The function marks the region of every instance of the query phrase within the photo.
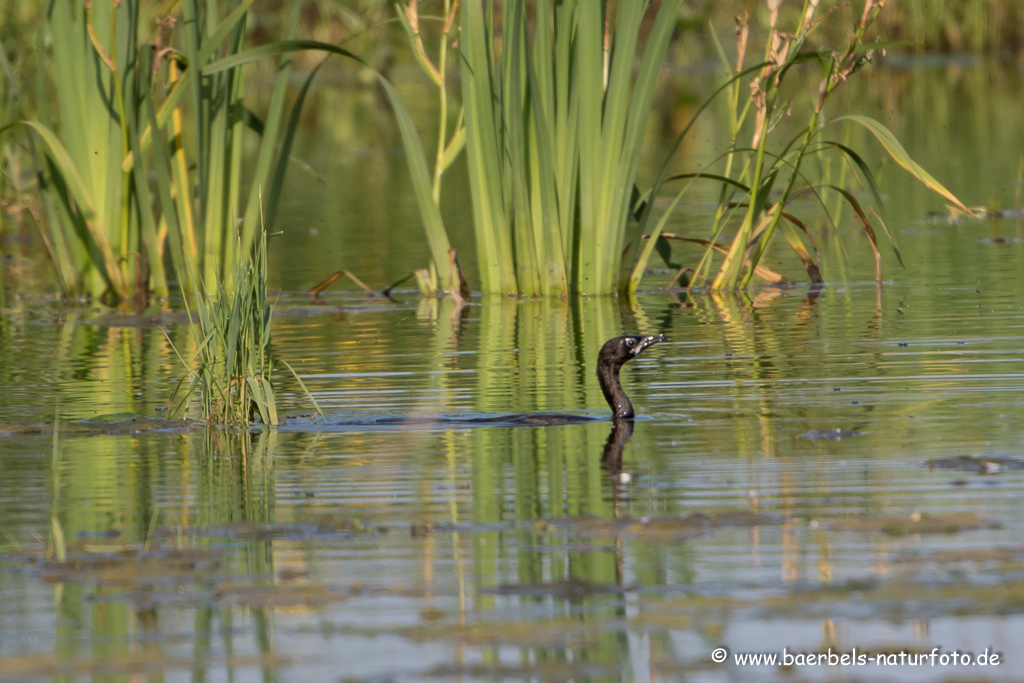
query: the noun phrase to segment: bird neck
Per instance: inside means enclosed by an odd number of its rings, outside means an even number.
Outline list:
[[[602,391],[615,419],[633,418],[635,414],[633,407],[621,384],[619,374],[621,365],[607,362],[599,362],[597,374]]]

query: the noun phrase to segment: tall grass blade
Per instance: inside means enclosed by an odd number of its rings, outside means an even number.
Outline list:
[[[876,282],[882,283],[881,258],[877,238],[873,228],[867,216],[856,197],[848,191],[842,188],[835,186],[830,186],[830,188],[840,193],[850,204],[853,209],[855,214],[860,220],[871,245],[875,257],[876,265]],[[897,254],[902,265],[902,259],[897,250]]]
[[[500,70],[496,69],[492,34],[485,22],[483,2],[462,2],[461,7],[461,39],[463,98],[465,114],[467,163],[469,168],[471,196],[482,288],[486,292],[517,292],[507,208],[504,201],[503,182],[500,171],[505,152],[500,142],[502,124],[496,101],[501,91]]]
[[[441,162],[439,170],[443,172],[447,170],[464,149],[466,144],[466,130],[464,126],[460,126],[453,135],[441,158]]]
[[[579,156],[579,257],[575,280],[575,289],[579,292],[599,292],[602,266],[601,252],[606,248],[603,238],[606,232],[602,223],[602,171],[610,173],[611,169],[603,168],[607,162],[603,154],[601,113],[604,102],[604,63],[603,38],[605,27],[604,2],[585,1],[578,5],[578,26],[575,44],[575,63],[574,86],[578,90],[579,104],[578,114]]]
[[[251,182],[248,201],[243,216],[242,239],[241,243],[244,248],[252,242],[260,215],[260,196],[268,176],[271,172],[275,146],[284,109],[285,99],[291,73],[292,57],[290,51],[281,55],[267,116],[264,125],[254,173]],[[301,3],[293,3],[288,25],[288,39],[293,39],[297,31]],[[286,150],[282,150],[282,154],[278,158],[278,166],[287,162]]]
[[[413,121],[396,90],[383,76],[374,71],[377,80],[387,95],[396,117],[405,148],[415,196],[421,213],[434,267],[437,269],[440,282],[446,284],[451,281],[447,258],[450,246],[439,208],[433,201],[430,175],[421,143]],[[282,55],[301,50],[318,50],[352,59],[369,68],[361,58],[344,48],[314,40],[285,40],[237,53],[214,62],[202,68],[203,75],[212,75],[269,57]]]
[[[723,245],[701,238],[691,237],[678,235],[671,233],[662,233],[661,238],[684,241],[701,245],[711,249],[721,254],[728,254],[729,248]],[[765,266],[759,264],[754,267],[755,274],[763,279],[769,284],[778,285],[793,284],[788,278]]]
[[[133,167],[134,187],[137,199],[137,209],[141,225],[141,236],[146,252],[153,293],[159,297],[165,297],[169,294],[164,270],[163,251],[157,237],[153,205],[148,178],[148,169],[144,159],[140,156],[139,162]],[[125,117],[126,129],[130,148],[136,150],[140,149],[135,107],[125,107],[122,113]],[[143,51],[139,76],[142,81],[140,91],[148,94],[150,90],[149,79],[152,73],[152,51],[147,49]],[[145,107],[146,97],[142,96],[141,101]],[[167,203],[166,207],[170,208],[174,205]],[[126,199],[131,195],[126,192]],[[166,189],[169,195],[169,184]]]
[[[267,379],[261,381],[264,392],[263,400],[267,410],[269,421],[265,423],[274,426],[279,425],[279,419],[276,402],[276,398],[272,383]]]
[[[528,172],[531,182],[530,188],[532,201],[531,226],[539,263],[542,293],[551,296],[565,297],[568,293],[567,262],[565,257],[563,232],[570,230],[570,224],[561,222],[558,207],[558,186],[555,174],[555,152],[552,137],[552,123],[548,109],[543,104],[545,94],[530,52],[526,50],[527,72],[533,106],[528,134],[532,141]],[[549,49],[538,45],[538,52]]]
[[[503,43],[501,53],[501,76],[502,94],[500,111],[507,137],[505,181],[519,191],[512,190],[509,207],[512,218],[512,230],[518,291],[526,296],[538,296],[541,288],[538,259],[539,253],[531,219],[529,189],[530,181],[527,170],[529,156],[527,123],[524,119],[529,116],[530,109],[525,91],[525,61],[528,48],[526,36],[525,4],[520,0],[512,0],[504,9],[502,30],[512,38]]]
[[[901,166],[933,191],[942,196],[967,213],[973,215],[972,211],[940,183],[911,158],[896,138],[885,126],[871,118],[857,115],[841,116],[838,120],[851,120],[863,126],[876,137],[897,164]]]
[[[448,253],[451,249],[439,208],[433,201],[431,177],[421,143],[413,121],[397,92],[389,82],[378,74],[378,81],[388,96],[397,120],[404,145],[415,195],[424,225],[431,254],[432,262],[438,274],[442,289],[450,283],[452,274],[448,264]]]
[[[608,89],[608,98],[622,98],[622,105],[628,105],[628,112],[619,112],[610,121],[605,113],[605,127],[606,149],[615,152],[615,156],[605,160],[611,165],[606,171],[617,172],[613,186],[607,186],[611,203],[608,221],[610,234],[609,249],[605,254],[606,275],[600,291],[615,291],[627,288],[628,278],[623,278],[621,258],[624,248],[632,248],[635,244],[625,244],[626,237],[632,233],[634,242],[638,232],[627,229],[631,207],[630,196],[636,180],[643,135],[652,104],[660,70],[672,36],[676,28],[676,21],[683,4],[682,0],[663,0],[654,21],[653,29],[647,39],[642,60],[634,82],[632,64],[636,48],[635,36],[639,33],[644,7],[641,3],[620,3],[618,10],[620,14],[628,7],[633,11],[618,19],[614,41],[613,62],[625,61],[620,70],[616,63]],[[620,23],[628,33],[625,42],[621,43]],[[620,134],[615,131],[618,127],[624,128]],[[621,80],[617,86],[616,73]],[[632,96],[627,95],[631,86]]]
[[[184,0],[182,7],[185,37],[186,55],[190,65],[203,65],[223,46],[223,42],[245,17],[254,0],[241,0],[209,34],[204,37],[199,22],[202,11],[196,0]],[[200,84],[198,76],[198,69],[188,69],[172,88],[166,99],[162,102],[157,114],[158,128],[164,128],[170,120],[174,111],[187,91],[192,90],[194,102],[200,102]],[[140,136],[141,149],[146,152],[150,145],[154,127],[148,125]],[[130,171],[135,159],[133,153],[129,152],[123,160],[122,169],[126,172]]]
[[[180,228],[177,209],[180,205],[172,199],[174,185],[169,170],[173,167],[166,139],[162,134],[158,134],[153,145],[153,166],[156,177],[156,187],[160,205],[163,209],[162,217],[167,227],[167,243],[170,247],[172,263],[179,279],[186,279],[190,266],[194,261],[194,255],[184,251],[187,241]],[[151,93],[145,89],[142,93],[143,104],[142,108],[147,119],[146,124],[157,130],[155,110]],[[141,139],[133,138],[133,149],[141,149]],[[186,288],[191,292],[191,287]]]
[[[101,255],[105,274],[115,292],[122,297],[128,296],[129,290],[109,240],[106,228],[97,210],[94,198],[84,183],[76,165],[68,152],[52,130],[35,121],[19,121],[0,128],[0,135],[12,128],[20,125],[32,129],[45,144],[47,155],[59,173],[61,183],[65,185],[69,192],[69,198],[73,199],[80,212],[81,219],[93,239]]]
[[[839,150],[855,164],[867,184],[872,196],[875,205],[884,217],[885,208],[883,200],[873,173],[868,165],[858,153],[847,145],[833,141],[823,141],[823,146],[830,146]]]
[[[295,135],[299,127],[301,110],[313,81],[325,61],[321,61],[309,74],[305,80],[291,108],[279,152],[270,177],[269,190],[267,194],[265,211],[267,224],[273,227],[284,182],[286,172],[291,156]]]
[[[313,405],[317,413],[321,418],[325,417],[316,399],[298,374],[287,361],[282,360],[280,361],[290,372],[303,391],[307,398]]]
[[[743,70],[731,77],[714,91],[694,112],[687,124],[676,138],[662,164],[657,178],[651,188],[647,193],[648,198],[638,221],[637,231],[641,234],[650,234],[648,228],[654,203],[652,198],[657,197],[663,184],[670,180],[669,173],[673,159],[681,144],[705,109],[724,91],[728,90],[734,83],[767,66],[766,62]],[[650,250],[644,250],[634,265],[629,281],[630,291],[635,292],[641,280],[650,256]]]
[[[813,284],[820,284],[824,282],[821,276],[819,267],[816,260],[812,258],[796,231],[792,226],[787,224],[783,232],[783,234],[788,243],[803,265],[810,279]],[[784,212],[783,215],[792,224],[800,228],[810,239],[810,235],[803,223],[790,214]],[[817,254],[817,249],[815,244],[815,251]]]

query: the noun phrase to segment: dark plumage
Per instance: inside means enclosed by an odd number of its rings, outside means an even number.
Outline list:
[[[601,388],[616,420],[632,418],[635,414],[633,407],[621,384],[619,373],[624,364],[637,356],[650,346],[659,342],[665,341],[665,335],[660,334],[651,336],[626,335],[614,338],[606,342],[599,353],[597,367],[597,374]]]
[[[665,335],[648,336],[628,335],[614,338],[604,344],[598,355],[597,374],[603,394],[611,409],[616,427],[611,434],[618,446],[619,452],[632,433],[632,424],[627,429],[619,424],[623,420],[631,420],[635,415],[633,407],[621,384],[619,376],[621,366],[637,356],[650,346],[665,340]],[[372,419],[368,424],[381,425],[451,424],[548,426],[591,422],[601,419],[590,415],[534,413],[530,414],[473,416],[405,416],[401,417],[385,416]]]

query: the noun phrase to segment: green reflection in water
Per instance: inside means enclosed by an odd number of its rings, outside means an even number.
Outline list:
[[[1000,647],[1023,625],[1019,612],[1024,476],[927,469],[927,459],[968,455],[1020,457],[1024,341],[1018,270],[1024,254],[1016,219],[952,224],[925,215],[940,206],[893,168],[882,171],[891,222],[908,265],[903,271],[887,253],[884,289],[858,284],[873,279],[873,262],[860,235],[821,236],[827,278],[847,274],[852,283],[822,290],[763,290],[738,299],[648,294],[636,304],[619,301],[480,302],[459,315],[448,301],[373,301],[329,295],[327,308],[308,308],[292,294],[341,266],[377,283],[389,283],[420,263],[419,225],[404,194],[404,162],[372,99],[321,90],[319,115],[349,107],[324,137],[306,143],[307,161],[324,170],[325,186],[294,178],[291,237],[274,256],[275,280],[285,288],[274,339],[337,422],[383,415],[606,411],[592,366],[602,341],[623,331],[664,332],[671,340],[624,370],[623,379],[641,417],[622,457],[630,485],[600,467],[611,422],[536,428],[429,426],[400,430],[360,427],[239,437],[223,432],[62,438],[60,517],[72,550],[92,558],[67,574],[10,551],[0,558],[0,676],[15,678],[151,676],[329,678],[345,675],[417,680],[439,671],[438,678],[699,676],[714,644],[759,652],[782,644],[813,651],[829,644]],[[58,394],[64,421],[123,411],[158,416],[177,375],[177,363],[160,329],[95,326],[87,309],[55,310],[23,303],[8,293],[9,313],[0,317],[0,424],[51,421]],[[852,84],[860,110],[887,123],[915,156],[969,203],[1011,206],[1021,128],[1017,74],[982,65],[955,64],[938,69],[890,70]],[[48,435],[0,436],[0,527],[32,556],[48,528],[51,498]],[[840,521],[917,515],[974,514],[1003,526],[906,536],[833,530]],[[653,156],[697,78],[670,86],[663,124],[649,136]],[[669,519],[720,512],[766,516],[759,524],[672,526]],[[688,160],[714,156],[715,119],[690,144]],[[844,441],[807,441],[798,434],[839,427],[866,433]],[[627,534],[612,525],[629,518],[659,520],[671,533],[635,522]],[[303,410],[299,388],[282,383],[281,403]],[[466,226],[468,207],[449,201],[449,224]],[[699,204],[680,219],[676,232],[702,223]],[[167,333],[187,346],[187,334],[172,324]],[[373,133],[373,147],[357,146],[366,130]]]
[[[974,553],[1021,545],[1020,476],[1009,473],[988,486],[976,475],[927,471],[923,458],[972,453],[1010,453],[1018,442],[1005,417],[1020,410],[1024,346],[1017,295],[947,288],[940,301],[922,288],[899,285],[802,291],[766,290],[745,298],[646,296],[639,301],[519,302],[494,298],[458,312],[451,301],[343,307],[343,312],[281,316],[276,338],[336,422],[362,422],[243,436],[224,431],[62,438],[61,515],[77,568],[32,565],[8,556],[0,573],[0,630],[4,672],[77,671],[120,678],[138,671],[190,671],[196,679],[252,675],[321,677],[347,666],[356,676],[390,671],[396,678],[546,675],[604,681],[650,669],[684,672],[719,642],[756,649],[743,631],[771,643],[776,631],[810,649],[826,641],[805,636],[866,623],[880,629],[917,599],[956,624],[950,600],[930,584],[896,590],[893,576],[944,570],[935,553]],[[641,416],[621,461],[632,483],[601,467],[611,421],[550,427],[473,427],[437,423],[398,429],[365,424],[376,415],[594,411],[606,414],[592,366],[603,339],[626,331],[665,332],[670,339],[624,369],[623,380]],[[0,523],[32,553],[32,529],[45,529],[49,516],[45,434],[6,439],[0,462]],[[956,511],[998,521],[1003,529],[966,525],[959,534],[904,537],[835,531],[829,525],[848,519],[906,516],[916,510],[934,516]],[[109,367],[122,344],[158,340],[156,330],[115,331],[50,366],[58,373],[77,363],[95,372]],[[854,619],[844,599],[801,598],[801,584],[842,593],[851,578],[879,587]],[[986,595],[974,591],[967,612],[993,630],[1015,623],[993,615]],[[837,427],[868,432],[844,442],[797,440],[807,429]],[[23,337],[81,333],[68,327],[36,325],[13,331]],[[1018,562],[1010,552],[979,567],[989,580]],[[73,410],[87,414],[94,406],[72,386]],[[996,262],[986,276],[1012,278],[1014,269]],[[901,637],[928,644],[897,616]],[[25,660],[43,652],[54,656],[49,664]],[[295,386],[281,400],[303,404]],[[948,486],[955,476],[971,477],[963,488]],[[170,377],[150,391],[170,393]],[[860,634],[844,643],[879,643]],[[919,553],[929,569],[907,565]],[[781,628],[770,615],[796,620]],[[135,376],[160,377],[145,366]],[[52,585],[63,585],[54,608]]]
[[[238,531],[274,524],[274,457],[277,435],[271,431],[251,436],[210,432],[199,435],[171,435],[157,438],[103,437],[65,438],[62,445],[60,522],[71,540],[69,563],[47,562],[40,565],[47,583],[53,584],[56,624],[54,660],[34,663],[39,670],[91,673],[96,680],[127,680],[128,672],[156,670],[155,678],[190,661],[163,647],[178,597],[193,610],[193,674],[199,681],[223,668],[232,677],[238,667],[264,661],[264,678],[274,680],[272,655],[273,611],[260,597],[273,587],[274,570],[272,536],[225,545],[224,537]],[[243,611],[247,627],[237,624],[238,597],[248,592],[256,597]],[[258,653],[259,657],[235,657],[238,634],[244,632],[242,651]],[[223,601],[218,594],[235,590],[236,598]],[[72,680],[70,673],[56,678]]]

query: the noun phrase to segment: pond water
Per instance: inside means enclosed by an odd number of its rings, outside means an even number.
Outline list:
[[[1024,306],[1020,289],[1021,227],[1014,219],[952,223],[925,215],[942,204],[891,179],[890,224],[908,267],[885,254],[886,283],[875,286],[871,253],[855,232],[820,243],[833,283],[822,288],[760,289],[736,298],[649,291],[632,302],[608,299],[541,302],[480,299],[464,311],[407,293],[388,301],[335,292],[313,307],[300,292],[334,269],[364,267],[383,284],[402,275],[419,243],[387,232],[401,219],[367,210],[360,220],[387,219],[379,233],[346,223],[309,230],[311,215],[293,216],[300,236],[272,255],[280,293],[273,348],[300,373],[327,416],[327,425],[300,416],[282,429],[242,435],[223,431],[149,431],[121,422],[78,424],[60,435],[1,426],[74,421],[118,413],[162,417],[181,369],[171,342],[188,352],[187,332],[179,326],[115,326],[104,311],[8,302],[0,334],[0,679],[193,680],[776,680],[867,680],[1011,679],[1024,663],[1015,647],[1024,624]],[[376,417],[555,412],[602,415],[605,407],[592,367],[604,339],[631,331],[668,336],[622,372],[639,417],[617,468],[604,462],[611,421],[544,427],[474,426],[422,421],[403,427],[368,425]],[[980,126],[949,135],[949,146],[917,155],[969,203],[1012,202],[1014,147],[993,148],[988,170],[941,163],[944,156],[969,162]],[[859,666],[739,665],[738,654],[855,653],[872,659]],[[899,102],[921,116],[934,100],[921,95],[922,82],[952,78],[946,70],[913,79],[897,73],[880,90],[908,85]],[[292,416],[309,413],[298,386],[281,374],[280,399]],[[1000,655],[985,666],[942,665],[953,651]],[[46,556],[57,533],[67,539],[68,563]],[[983,119],[980,103],[964,102],[966,119]],[[350,238],[371,241],[365,252],[347,248]],[[727,648],[727,663],[713,662],[715,648]],[[391,238],[394,252],[372,251]]]

